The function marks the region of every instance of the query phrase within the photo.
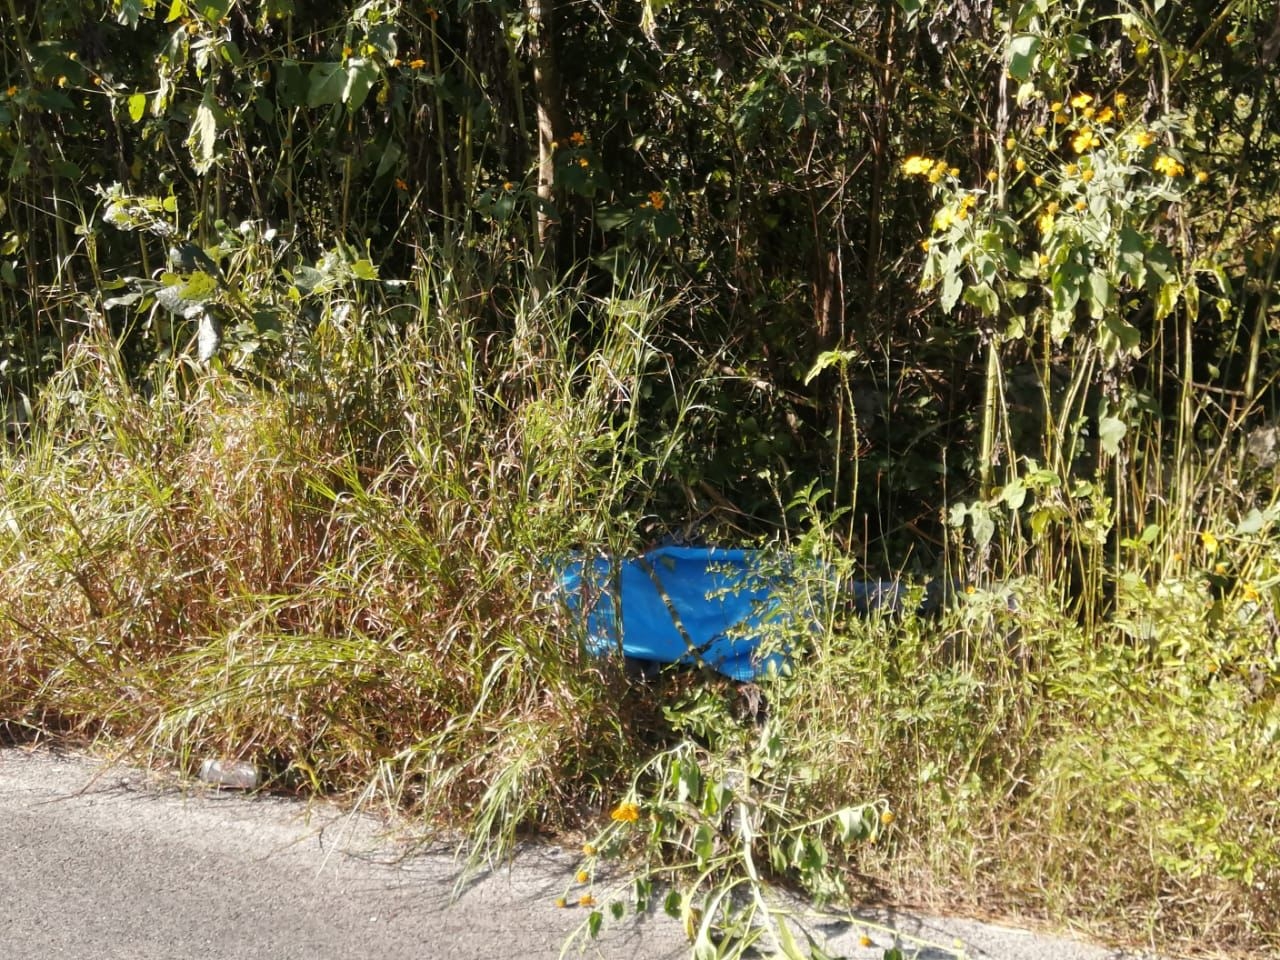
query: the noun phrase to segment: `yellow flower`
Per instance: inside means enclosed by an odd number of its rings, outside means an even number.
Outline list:
[[[64,75],[58,77],[57,81],[57,85],[61,88],[65,88],[68,82],[68,78]]]
[[[1151,146],[1154,142],[1154,136],[1148,131],[1140,131],[1134,135],[1134,142],[1138,148],[1145,148]]]
[[[660,210],[665,207],[665,197],[663,193],[655,190],[648,193],[649,203],[654,209]]]
[[[953,213],[949,207],[944,207],[937,212],[933,219],[933,229],[936,231],[942,231],[947,229],[953,224],[955,219]]]
[[[1078,172],[1078,165],[1074,164],[1069,164],[1064,168],[1066,176],[1070,177],[1075,176]]]
[[[611,813],[611,819],[618,822],[623,822],[634,823],[638,821],[640,812],[639,808],[636,804],[629,802],[623,802],[616,807]]]
[[[1096,109],[1091,106],[1085,108],[1082,112],[1084,117],[1087,119],[1092,119],[1096,113]]]
[[[1013,150],[1016,145],[1016,139],[1012,136],[1008,136],[1005,141],[1005,150]]]
[[[350,46],[344,46],[342,50],[342,55],[344,59],[348,58],[352,55],[353,51]]]
[[[502,189],[507,192],[512,191],[514,184],[510,181],[505,181],[502,185]]]
[[[937,183],[948,171],[945,161],[938,160],[928,174],[928,179],[930,183]]]
[[[1123,110],[1127,103],[1127,95],[1118,92],[1114,98],[1114,105],[1116,110]]]
[[[961,209],[967,210],[972,208],[976,205],[977,199],[975,195],[970,193],[965,195],[960,201]]]
[[[1087,108],[1091,104],[1094,99],[1092,95],[1085,93],[1080,93],[1071,99],[1071,106],[1077,109]]]
[[[1060,125],[1068,123],[1070,118],[1066,112],[1059,112],[1054,115],[1054,122]]]
[[[594,906],[596,902],[594,897],[590,894],[583,894],[578,901],[579,905],[583,907],[590,907]]]
[[[914,155],[904,160],[901,165],[902,171],[908,175],[926,175],[932,170],[934,165],[932,161],[925,157],[917,155]]]
[[[1153,169],[1157,172],[1161,173],[1169,177],[1174,177],[1181,176],[1185,171],[1184,165],[1168,155],[1162,154],[1153,162]]]
[[[6,95],[11,98],[17,95],[18,89],[17,85],[10,85],[6,91]]]
[[[1088,169],[1081,172],[1081,180],[1086,183],[1090,181],[1094,178],[1095,174],[1094,170]]]
[[[1072,139],[1072,147],[1076,154],[1082,154],[1087,151],[1094,145],[1092,141],[1093,137],[1092,131],[1086,127],[1080,130]]]
[[[995,183],[998,179],[998,175],[996,171],[992,170],[987,172],[986,178],[988,182]]]
[[[920,247],[924,252],[928,252],[930,248],[930,240],[926,238],[920,241]]]
[[[1048,265],[1050,259],[1047,254],[1042,253],[1038,255],[1038,265],[1042,267]]]
[[[1082,199],[1078,200],[1074,203],[1074,209],[1078,211],[1083,211],[1087,208],[1087,203]]]
[[[1047,127],[1043,125],[1039,125],[1035,128],[1034,132],[1036,135],[1042,137],[1046,135],[1047,131]]]
[[[859,936],[859,945],[864,948],[870,948],[873,944],[872,940],[865,932]]]
[[[1195,179],[1197,183],[1203,184],[1209,180],[1209,175],[1206,171],[1200,170],[1195,173]]]
[[[1107,124],[1114,118],[1115,114],[1112,107],[1108,106],[1103,108],[1096,114],[1096,120],[1100,123]]]
[[[953,178],[958,177],[960,172],[958,167],[952,167],[947,171],[949,176]]]
[[[589,162],[588,158],[584,157],[580,157],[578,160],[578,165],[583,168],[587,168],[589,166]]]
[[[1219,546],[1219,542],[1216,536],[1212,532],[1206,531],[1200,534],[1201,541],[1207,553],[1211,555],[1215,553]]]
[[[1251,602],[1255,603],[1259,601],[1260,595],[1256,587],[1251,583],[1247,583],[1243,585],[1242,594],[1242,598],[1247,602]]]
[[[1021,157],[1015,158],[1014,167],[1019,172],[1024,172],[1027,166],[1025,159]]]
[[[417,58],[410,61],[409,63],[410,69],[417,70],[423,69],[426,65],[426,60],[419,58]]]
[[[575,146],[581,146],[585,143],[586,139],[585,135],[580,131],[574,131],[569,138]]]
[[[582,848],[583,855],[590,857],[596,855],[597,849],[592,843],[585,843]]]
[[[969,208],[963,205],[956,211],[955,218],[961,221],[966,220],[969,214]]]
[[[1041,186],[1044,182],[1044,178],[1040,175],[1036,175],[1033,180],[1033,185],[1037,187]]]
[[[397,189],[401,191],[406,191],[410,188],[407,183],[404,179],[400,178],[396,178],[394,182]]]
[[[587,883],[590,878],[588,872],[585,870],[579,870],[575,876],[576,883],[582,884]]]
[[[567,899],[562,896],[556,898],[554,902],[556,907],[562,909],[567,907]]]
[[[1050,112],[1055,114],[1061,112],[1063,105],[1061,101],[1054,101],[1049,108]]]
[[[1226,563],[1219,562],[1214,565],[1214,573],[1220,575],[1226,573],[1227,567]]]
[[[880,816],[880,823],[884,826],[888,826],[892,824],[896,818],[894,813],[889,810],[884,810]]]

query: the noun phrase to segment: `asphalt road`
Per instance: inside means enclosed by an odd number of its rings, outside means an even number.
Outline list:
[[[68,756],[13,748],[0,750],[0,956],[8,960],[206,960],[372,958],[379,960],[445,960],[560,957],[568,937],[587,915],[582,908],[557,909],[553,902],[573,885],[574,856],[549,846],[525,849],[514,861],[480,877],[454,896],[458,867],[450,852],[412,852],[379,821],[322,805],[237,794]],[[904,935],[904,953],[919,960],[949,960],[959,939],[970,957],[986,960],[1117,960],[1133,956],[1064,939],[968,921],[867,913]],[[567,948],[564,957],[682,959],[690,953],[678,923],[660,915],[607,926],[599,940]],[[841,920],[813,923],[832,956],[879,960],[893,941],[887,933],[871,931],[877,946],[863,949],[857,942],[865,928]]]

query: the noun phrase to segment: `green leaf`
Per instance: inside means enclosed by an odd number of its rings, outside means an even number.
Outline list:
[[[212,167],[216,159],[217,133],[217,109],[210,90],[206,90],[201,102],[196,109],[187,142],[197,174],[204,174]]]
[[[603,915],[601,911],[595,910],[588,916],[587,925],[588,936],[594,939],[598,936],[602,925]]]
[[[313,108],[325,105],[336,105],[343,101],[348,81],[347,73],[339,62],[323,62],[314,65],[310,70],[306,101],[308,106]]]
[[[352,59],[348,62],[345,84],[342,95],[350,113],[356,113],[366,100],[372,86],[379,76],[378,67],[367,59]]]
[[[983,282],[968,288],[964,291],[963,297],[964,301],[976,307],[986,316],[993,316],[997,314],[999,309],[999,299],[993,288],[987,283]]]
[[[1020,81],[1028,81],[1034,66],[1041,42],[1039,37],[1025,34],[1014,38],[1009,45],[1009,63],[1008,72],[1016,79]]]
[[[131,120],[136,123],[141,120],[145,112],[147,104],[147,95],[141,92],[136,92],[128,98],[128,112]]]
[[[1111,456],[1115,456],[1119,453],[1120,443],[1127,432],[1127,425],[1117,417],[1106,415],[1099,417],[1098,431],[1100,443],[1104,451]]]
[[[1087,299],[1091,317],[1096,320],[1100,320],[1105,314],[1109,300],[1111,287],[1106,275],[1103,271],[1095,269],[1089,273]]]

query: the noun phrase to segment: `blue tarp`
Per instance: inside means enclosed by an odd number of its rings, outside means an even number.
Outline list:
[[[637,660],[694,665],[702,663],[734,679],[745,682],[782,665],[784,659],[777,652],[761,658],[758,651],[765,622],[778,613],[778,594],[789,587],[789,578],[760,551],[674,546],[658,548],[638,557],[619,560],[606,557],[572,560],[559,575],[561,595],[574,615],[584,616],[589,650],[602,655],[617,651]]]
[[[781,652],[762,653],[761,643],[770,623],[778,624],[784,610],[792,616],[799,605],[795,563],[783,554],[754,550],[706,547],[663,546],[634,558],[620,559],[603,556],[574,558],[560,570],[558,592],[573,617],[584,618],[588,649],[597,656],[620,652],[627,658],[658,664],[706,665],[735,680],[748,681],[782,668],[788,660]],[[896,580],[845,583],[843,592],[856,611],[899,610],[904,590]],[[806,588],[820,592],[836,585],[836,577],[816,562],[806,572]]]

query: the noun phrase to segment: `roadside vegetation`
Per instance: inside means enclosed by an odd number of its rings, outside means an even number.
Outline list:
[[[60,2],[8,0],[0,68],[0,733],[63,738],[193,773],[209,755],[252,760],[275,789],[386,806],[431,828],[463,828],[471,867],[503,857],[521,835],[549,835],[583,850],[580,876],[549,909],[581,910],[584,936],[648,908],[680,917],[698,958],[762,949],[821,957],[770,891],[795,887],[832,908],[876,900],[1042,921],[1120,943],[1261,957],[1280,949],[1280,419],[1276,418],[1280,7],[1253,1],[1101,6],[1058,3],[516,3]],[[941,612],[855,615],[823,581],[798,584],[766,646],[790,652],[790,671],[743,686],[691,669],[644,680],[584,651],[582,630],[554,599],[555,565],[580,550],[624,556],[668,537],[769,548],[838,579],[959,585]],[[867,931],[893,957],[892,931]]]

